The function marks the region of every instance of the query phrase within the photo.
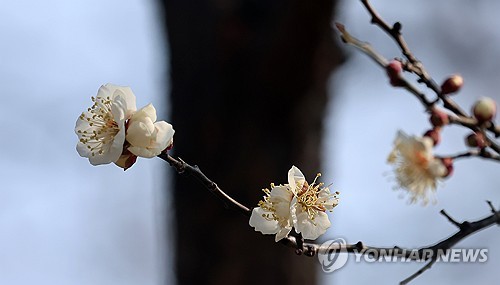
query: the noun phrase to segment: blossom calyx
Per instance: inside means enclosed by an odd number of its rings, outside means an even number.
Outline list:
[[[443,175],[442,178],[444,178],[448,177],[452,175],[454,170],[453,165],[453,159],[449,157],[444,157],[446,158],[441,158],[441,160],[446,169],[446,171]]]
[[[440,142],[441,141],[440,128],[434,128],[425,132],[423,136],[426,137],[428,137],[432,139],[433,143],[434,146],[438,145]]]

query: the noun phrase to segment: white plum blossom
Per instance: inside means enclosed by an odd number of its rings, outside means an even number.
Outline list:
[[[423,137],[409,136],[400,130],[394,142],[394,148],[388,158],[388,163],[394,166],[394,170],[396,177],[396,184],[395,189],[402,189],[408,192],[410,196],[409,203],[415,203],[420,199],[425,206],[429,201],[429,195],[435,202],[434,193],[436,190],[438,181],[448,175],[448,170],[443,161],[433,155],[433,147],[434,143],[430,137]]]
[[[297,233],[301,233],[303,238],[313,240],[324,234],[331,224],[326,211],[332,211],[334,207],[338,205],[339,201],[338,196],[339,192],[331,193],[328,187],[323,187],[323,183],[316,184],[316,181],[320,174],[317,175],[313,182],[309,184],[300,170],[293,165],[288,174],[288,180],[291,190],[294,194],[291,205],[291,210],[294,227]]]
[[[290,207],[293,195],[288,185],[282,185],[276,186],[271,183],[271,190],[267,189],[268,188],[262,190],[266,194],[258,204],[259,206],[253,209],[249,222],[250,226],[254,227],[256,231],[260,231],[264,234],[276,234],[275,241],[277,242],[287,236],[291,230],[293,225]]]
[[[75,131],[78,136],[77,150],[81,157],[87,157],[92,165],[108,164],[112,162],[126,170],[136,162],[137,157],[151,158],[160,154],[172,146],[174,131],[172,125],[164,121],[156,122],[156,111],[151,103],[136,112],[136,98],[132,91],[129,87],[120,86],[109,84],[101,86],[96,97],[92,97],[93,105],[80,115],[76,123]]]
[[[301,233],[304,238],[313,240],[324,234],[331,224],[326,213],[327,210],[331,211],[338,203],[337,192],[332,195],[327,187],[322,187],[323,183],[316,184],[315,180],[310,186],[306,181],[304,176],[300,170],[296,167],[292,166],[288,173],[288,184],[276,186],[271,183],[271,191],[264,189],[265,194],[264,199],[259,202],[258,207],[253,209],[249,223],[253,227],[264,234],[276,234],[275,240],[279,241],[288,235],[294,226],[296,233]]]
[[[131,144],[127,149],[134,155],[141,157],[150,158],[157,156],[165,149],[172,145],[174,132],[172,125],[164,121],[155,122],[157,118],[155,109],[152,104],[148,104],[148,105],[139,110],[129,119],[126,137],[127,142]]]
[[[96,97],[92,97],[93,105],[80,115],[76,122],[75,131],[79,139],[77,146],[78,153],[83,157],[87,157],[92,165],[106,164],[117,161],[122,153],[126,135],[125,124],[126,120],[136,111],[136,100],[135,96],[130,88],[111,84],[109,83],[100,87]]]

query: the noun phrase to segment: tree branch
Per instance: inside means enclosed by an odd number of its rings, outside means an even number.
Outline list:
[[[304,242],[301,236],[298,237],[290,235],[279,242],[296,250],[297,255],[303,254],[310,257],[321,253],[325,254],[334,252],[340,252],[375,255],[378,257],[389,254],[388,256],[402,258],[417,261],[424,261],[431,260],[428,264],[410,277],[402,281],[401,284],[406,284],[418,276],[431,267],[440,252],[450,249],[460,241],[470,235],[476,232],[495,224],[500,225],[500,212],[493,207],[492,203],[488,201],[492,214],[485,218],[471,222],[465,221],[461,223],[452,218],[443,209],[441,212],[450,222],[459,228],[459,231],[447,238],[430,246],[420,248],[380,247],[366,246],[360,241],[354,244],[335,244],[332,246],[321,245],[314,243]],[[166,153],[162,153],[158,157],[166,161],[176,170],[178,174],[187,174],[199,181],[200,183],[223,202],[226,208],[238,211],[246,217],[251,216],[251,210],[234,199],[224,192],[196,166],[192,166],[179,158],[174,158]],[[432,255],[424,254],[426,251],[432,253]]]

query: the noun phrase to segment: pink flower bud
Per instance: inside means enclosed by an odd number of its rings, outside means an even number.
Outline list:
[[[468,135],[465,140],[467,146],[472,147],[474,147],[483,148],[487,146],[487,142],[485,139],[484,135],[481,133],[473,133],[469,135]]]
[[[397,60],[391,60],[386,67],[386,71],[389,78],[390,83],[392,86],[399,87],[404,86],[404,82],[402,81],[401,74],[402,70],[403,70],[401,62]]]
[[[445,94],[449,94],[454,93],[460,90],[460,89],[463,85],[464,81],[462,77],[459,75],[455,74],[446,79],[441,86],[441,91],[443,95]]]
[[[447,173],[442,177],[445,178],[451,176],[453,173],[453,159],[448,157],[444,158],[441,158],[443,165],[446,167],[447,171]]]
[[[449,115],[444,112],[438,109],[434,108],[433,108],[431,112],[430,120],[431,124],[435,127],[441,127],[448,124],[449,122]]]
[[[439,128],[435,128],[430,130],[429,130],[422,136],[427,137],[428,137],[432,139],[434,143],[434,147],[435,146],[439,144],[441,140],[440,130]]]
[[[478,121],[480,123],[492,120],[496,114],[496,103],[493,99],[486,97],[479,99],[474,105],[472,110],[474,116]]]

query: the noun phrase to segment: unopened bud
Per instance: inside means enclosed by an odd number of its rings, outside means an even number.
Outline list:
[[[427,137],[428,137],[432,139],[435,146],[439,144],[441,140],[440,130],[439,128],[435,128],[430,130],[429,130],[422,136]]]
[[[448,157],[444,158],[441,158],[442,162],[445,167],[447,171],[445,175],[443,175],[443,179],[444,178],[451,176],[453,173],[453,159]]]
[[[467,146],[472,147],[474,147],[483,148],[487,146],[487,143],[483,134],[481,133],[473,133],[469,135],[468,135],[465,140]]]
[[[402,66],[401,62],[397,60],[391,60],[386,67],[386,71],[391,85],[397,87],[404,86],[404,83],[401,77],[401,73],[403,69]]]
[[[493,99],[486,97],[479,99],[474,105],[472,110],[473,112],[474,117],[481,123],[483,122],[492,120],[496,114],[496,103]]]
[[[464,81],[462,77],[462,76],[455,74],[446,79],[441,86],[441,92],[444,96],[444,94],[449,94],[454,93],[460,90],[460,89],[463,85]]]
[[[449,122],[449,115],[444,112],[438,109],[434,108],[433,108],[431,112],[430,120],[431,124],[435,127],[441,127],[448,124]]]

